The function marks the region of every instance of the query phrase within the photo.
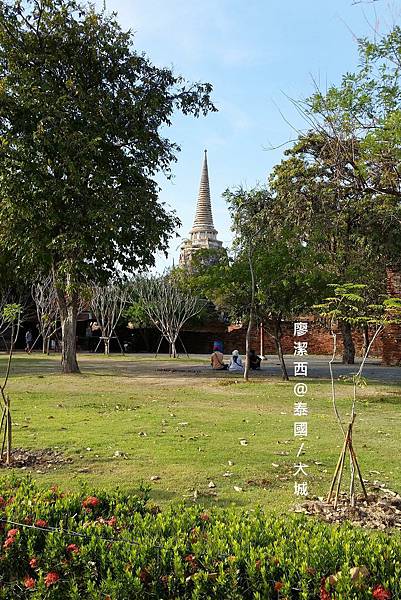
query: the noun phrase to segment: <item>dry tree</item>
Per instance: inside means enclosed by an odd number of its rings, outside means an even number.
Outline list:
[[[113,337],[117,339],[121,352],[124,353],[122,346],[115,330],[128,299],[128,287],[115,282],[111,282],[103,286],[93,282],[89,287],[90,305],[95,317],[101,332],[101,336],[95,351],[96,352],[102,340],[104,344],[104,353],[109,356],[110,350],[110,342]]]
[[[31,294],[35,304],[38,323],[39,335],[32,346],[31,351],[32,351],[40,336],[42,336],[43,344],[42,348],[44,353],[49,354],[50,340],[60,328],[59,323],[59,308],[56,290],[54,286],[52,275],[48,276],[32,285]]]
[[[141,279],[136,282],[135,290],[140,300],[143,309],[156,328],[160,331],[161,336],[156,353],[157,357],[163,337],[169,344],[169,352],[170,356],[177,357],[177,343],[181,331],[184,325],[201,311],[205,304],[202,300],[188,292],[183,290],[170,278],[166,274],[158,277],[150,277]]]

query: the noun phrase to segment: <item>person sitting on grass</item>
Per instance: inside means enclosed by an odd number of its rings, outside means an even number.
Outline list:
[[[218,346],[214,346],[210,361],[213,370],[226,370],[228,367],[228,365],[224,363],[224,356],[223,354],[220,350]]]
[[[261,367],[261,358],[256,354],[255,350],[251,350],[249,354],[249,365],[251,370],[259,370]]]
[[[243,372],[244,370],[242,360],[239,354],[238,350],[233,350],[232,355],[228,369],[231,372]]]

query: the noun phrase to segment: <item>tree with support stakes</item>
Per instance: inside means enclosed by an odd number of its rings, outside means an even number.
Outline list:
[[[350,476],[349,493],[349,501],[351,506],[356,506],[356,482],[358,477],[362,489],[364,500],[368,503],[368,496],[356,452],[353,443],[353,430],[356,416],[357,389],[366,385],[362,375],[365,364],[374,342],[382,332],[387,324],[401,323],[401,300],[397,298],[387,298],[380,304],[368,305],[364,296],[368,286],[364,284],[345,283],[347,284],[332,284],[333,296],[327,298],[323,304],[313,307],[318,310],[321,316],[330,320],[330,330],[333,341],[333,353],[329,363],[331,384],[333,409],[344,439],[342,449],[334,473],[327,499],[327,502],[334,501],[334,508],[337,508],[347,455],[349,459]],[[367,325],[374,328],[374,331],[357,372],[351,376],[351,381],[353,389],[349,422],[346,426],[337,407],[336,390],[333,367],[337,349],[337,325],[339,321],[348,322],[353,325]]]
[[[14,348],[21,324],[22,318],[22,309],[20,304],[7,304],[3,307],[2,314],[2,319],[9,325],[11,332],[10,345],[6,371],[3,382],[0,385],[0,391],[3,407],[0,428],[1,449],[0,454],[0,462],[5,461],[8,466],[11,462],[12,434],[11,401],[9,395],[6,390],[10,374]]]
[[[110,352],[110,342],[113,337],[117,340],[122,354],[124,354],[123,348],[117,335],[115,330],[128,300],[128,290],[127,285],[123,286],[112,282],[104,286],[94,283],[90,287],[89,291],[90,297],[90,305],[95,317],[101,332],[101,336],[95,350],[97,351],[102,341],[104,345],[104,353],[108,356]]]
[[[122,29],[115,14],[95,11],[94,4],[82,4],[77,0],[3,0],[0,4],[0,213],[1,217],[0,252],[7,248],[22,271],[28,275],[51,272],[58,299],[62,334],[62,372],[67,373],[79,372],[76,349],[76,331],[80,287],[87,281],[106,281],[115,273],[116,263],[124,272],[153,266],[158,251],[164,251],[180,220],[159,201],[157,176],[161,171],[168,176],[179,147],[164,135],[176,112],[197,117],[215,110],[210,98],[212,87],[209,83],[190,83],[167,68],[155,67],[143,52],[135,50],[133,33]]]
[[[167,274],[159,277],[151,277],[145,278],[135,283],[135,294],[139,295],[141,306],[153,324],[160,332],[161,336],[156,353],[157,357],[163,339],[166,339],[169,345],[169,353],[173,358],[177,358],[177,342],[180,341],[185,353],[188,354],[180,337],[180,333],[184,325],[192,318],[199,314],[204,306],[205,302],[188,292],[182,290]]]

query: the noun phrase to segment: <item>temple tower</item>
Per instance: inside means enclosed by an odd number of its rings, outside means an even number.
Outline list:
[[[193,253],[200,249],[222,248],[222,242],[217,239],[217,231],[214,227],[211,203],[207,158],[207,152],[205,149],[204,159],[202,168],[200,185],[195,216],[193,226],[189,233],[189,237],[182,243],[179,262],[181,266],[189,266]]]

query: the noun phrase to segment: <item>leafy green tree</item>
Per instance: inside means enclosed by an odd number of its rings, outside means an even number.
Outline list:
[[[247,191],[240,189],[225,192],[233,221],[235,236],[233,251],[229,253],[200,251],[194,256],[190,273],[186,273],[186,280],[191,289],[211,300],[217,308],[227,314],[231,322],[241,322],[248,327],[262,322],[274,340],[284,379],[289,379],[282,347],[282,321],[292,318],[307,310],[322,297],[323,290],[328,280],[325,270],[321,269],[314,250],[299,239],[295,228],[283,223],[275,214],[276,199],[268,188],[258,188]]]
[[[219,315],[225,317],[232,322],[244,321],[249,309],[249,297],[250,289],[248,264],[238,256],[223,249],[200,249],[192,257],[190,270],[177,267],[174,271],[174,278],[180,287],[209,300],[214,306]]]
[[[290,319],[309,309],[320,295],[327,282],[326,271],[322,270],[314,248],[304,242],[291,222],[284,222],[276,208],[282,205],[277,195],[272,193],[271,189],[265,187],[246,191],[239,189],[232,192],[226,192],[226,198],[229,204],[235,225],[236,237],[235,241],[240,255],[245,253],[252,268],[255,285],[255,314],[263,324],[268,326],[267,332],[273,337],[283,373],[283,379],[288,380],[288,375],[281,342],[282,334],[282,323],[284,319]],[[252,244],[251,257],[247,251],[248,244]]]
[[[333,282],[343,282],[352,281],[362,283],[369,282],[369,291],[372,304],[385,290],[386,268],[387,257],[382,245],[378,244],[372,231],[375,226],[378,230],[379,223],[374,224],[373,199],[371,195],[363,196],[345,181],[338,180],[336,168],[330,162],[330,157],[325,158],[326,149],[324,136],[311,132],[300,137],[297,143],[287,153],[287,158],[274,168],[270,180],[270,184],[276,195],[273,218],[282,223],[286,227],[291,227],[297,240],[309,248],[317,262],[316,267],[327,272],[327,280]],[[343,362],[349,364],[354,362],[355,352],[352,336],[352,324],[344,320],[341,324],[344,345]]]
[[[0,246],[9,249],[27,272],[52,272],[59,302],[63,341],[62,366],[64,372],[77,372],[76,347],[76,328],[79,288],[84,280],[106,281],[117,269],[134,270],[153,265],[155,252],[166,249],[168,241],[179,220],[158,202],[158,187],[154,176],[161,170],[167,173],[179,147],[162,135],[161,129],[169,126],[175,111],[198,116],[214,109],[210,99],[211,86],[207,84],[188,84],[169,69],[157,68],[142,54],[134,50],[132,33],[122,30],[115,17],[100,13],[73,0],[1,0],[0,9]]]
[[[389,34],[373,40],[363,38],[358,41],[360,59],[358,68],[355,72],[344,75],[340,85],[331,87],[324,93],[318,91],[300,106],[318,142],[314,154],[313,164],[331,170],[330,183],[353,200],[354,209],[366,234],[375,242],[390,264],[401,266],[401,183],[400,172],[401,150],[401,27],[395,26]]]

